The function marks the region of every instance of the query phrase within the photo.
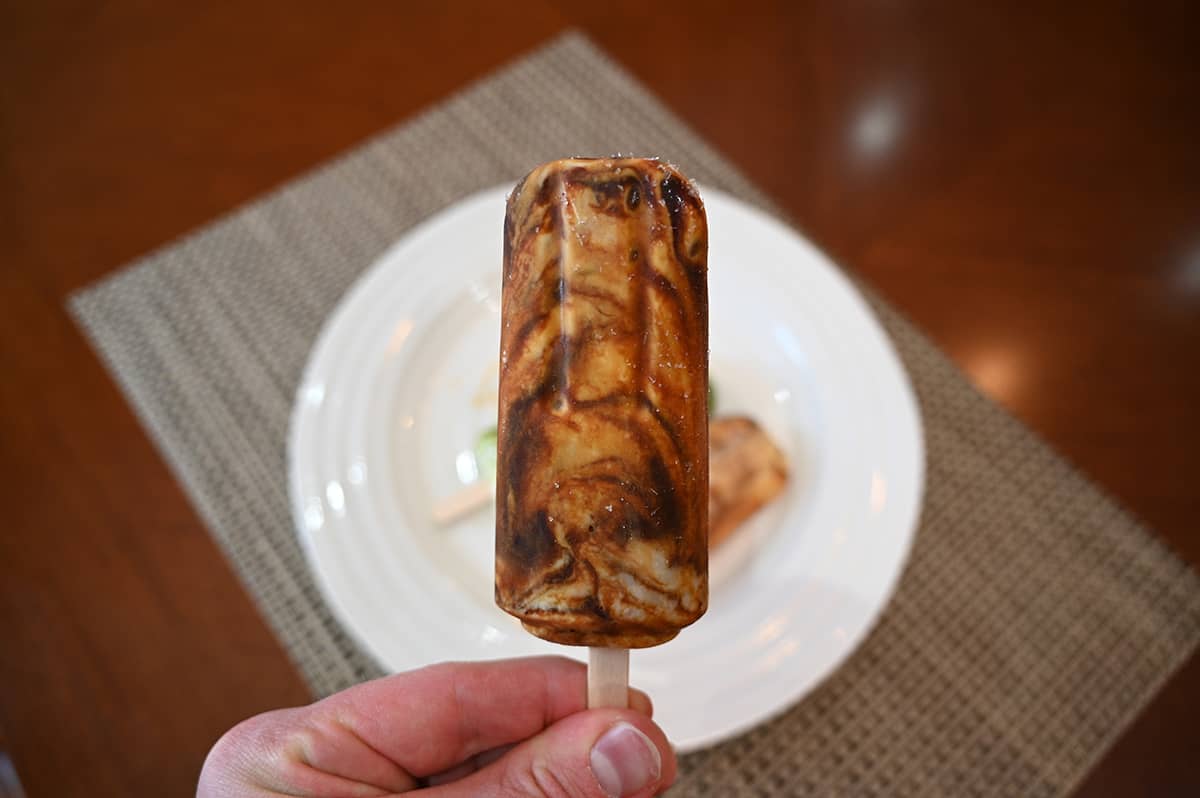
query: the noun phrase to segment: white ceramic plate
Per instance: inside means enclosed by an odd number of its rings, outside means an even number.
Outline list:
[[[826,257],[792,229],[719,191],[702,189],[710,222],[710,368],[718,395],[718,413],[745,412],[758,419],[787,453],[794,474],[786,493],[713,554],[709,613],[669,644],[631,654],[631,682],[652,694],[659,722],[683,752],[715,743],[776,715],[807,693],[851,653],[883,609],[902,569],[917,521],[923,482],[923,444],[918,411],[904,372],[885,335],[860,296]],[[290,485],[298,532],[322,591],[344,624],[384,666],[399,671],[443,660],[500,658],[552,651],[582,658],[586,651],[538,641],[493,605],[493,514],[491,507],[446,530],[429,521],[432,504],[475,478],[471,452],[481,431],[495,424],[502,222],[506,189],[496,188],[468,198],[423,223],[388,251],[345,296],[318,339],[298,393],[290,435]]]

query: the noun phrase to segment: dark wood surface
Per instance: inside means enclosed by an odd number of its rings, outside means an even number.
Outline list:
[[[1193,566],[1200,562],[1195,458],[1200,381],[1200,21],[1196,3],[1046,4],[923,2],[738,3],[684,12],[642,2],[491,4],[327,4],[90,2],[6,3],[0,19],[0,495],[7,520],[0,538],[0,727],[30,795],[189,795],[206,749],[224,729],[251,713],[307,700],[304,688],[118,391],[62,308],[68,293],[410,115],[569,25],[584,29],[779,201],[813,239],[907,313],[978,383],[1154,527]],[[1173,795],[1200,792],[1194,745],[1200,706],[1200,666],[1193,659],[1122,737],[1079,789],[1081,795]]]

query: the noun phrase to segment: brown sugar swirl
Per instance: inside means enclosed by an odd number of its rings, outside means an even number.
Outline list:
[[[701,199],[692,184],[673,167],[655,160],[621,158],[560,160],[534,169],[508,198],[505,226],[497,467],[496,602],[534,634],[557,643],[634,649],[664,643],[703,614],[707,604],[708,423],[707,418],[707,224]]]

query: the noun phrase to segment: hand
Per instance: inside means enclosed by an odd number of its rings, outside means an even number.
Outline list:
[[[662,731],[651,720],[651,701],[640,691],[630,690],[631,709],[585,709],[586,670],[583,665],[557,656],[504,661],[442,664],[361,684],[306,707],[269,712],[240,723],[220,739],[209,754],[200,777],[197,798],[265,798],[269,796],[384,796],[411,792],[425,798],[471,798],[520,796],[600,798],[654,795],[671,784],[677,771],[674,754]]]

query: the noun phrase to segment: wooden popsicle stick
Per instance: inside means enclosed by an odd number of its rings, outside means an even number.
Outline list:
[[[628,682],[629,650],[622,648],[609,648],[591,647],[589,651],[587,707],[591,708],[606,707],[628,708]]]

